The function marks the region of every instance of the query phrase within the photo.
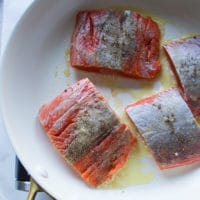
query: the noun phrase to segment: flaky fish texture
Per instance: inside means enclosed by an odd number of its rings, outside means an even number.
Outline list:
[[[79,81],[67,89],[50,102],[42,107],[39,112],[39,119],[51,142],[63,157],[72,167],[75,170],[79,173],[83,180],[91,186],[96,187],[108,180],[124,165],[127,160],[129,154],[136,142],[136,138],[132,134],[125,124],[121,123],[116,115],[102,95],[97,90],[93,84],[87,79],[87,78]]]

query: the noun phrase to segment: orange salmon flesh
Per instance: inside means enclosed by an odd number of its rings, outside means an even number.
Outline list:
[[[121,123],[119,119],[101,94],[97,90],[93,84],[87,79],[87,78],[79,81],[64,91],[49,103],[41,107],[39,114],[39,120],[47,134],[51,142],[62,156],[81,177],[86,183],[93,187],[96,187],[108,180],[111,179],[114,174],[125,164],[132,149],[136,142],[136,138],[132,134],[125,124]]]

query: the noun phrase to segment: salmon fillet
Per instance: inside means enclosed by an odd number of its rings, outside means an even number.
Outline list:
[[[128,10],[123,11],[103,10],[96,10],[92,11],[82,11],[77,14],[75,29],[72,37],[70,55],[71,66],[84,70],[103,73],[113,73],[122,75],[133,78],[154,79],[159,74],[161,67],[159,59],[160,43],[160,31],[156,22],[149,17],[143,17],[136,12]]]
[[[67,89],[50,102],[42,107],[39,112],[39,120],[47,134],[51,142],[68,163],[72,166],[73,169],[77,171],[85,182],[94,187],[98,186],[111,178],[125,163],[131,150],[136,142],[136,138],[132,134],[125,124],[121,123],[116,115],[102,95],[97,90],[93,84],[87,79],[87,78],[79,81]]]
[[[188,38],[175,40],[175,41],[165,44],[164,47],[165,51],[168,56],[169,60],[170,60],[172,69],[176,75],[177,80],[179,85],[179,88],[184,98],[195,116],[200,116],[200,36],[196,36]]]
[[[126,107],[126,111],[130,119],[134,123],[160,168],[161,169],[165,169],[193,163],[193,162],[200,161],[200,128],[194,118],[189,108],[178,91],[179,90],[171,88],[155,95],[141,100],[135,103],[131,104]]]

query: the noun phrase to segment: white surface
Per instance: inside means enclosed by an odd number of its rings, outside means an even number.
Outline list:
[[[1,111],[0,113],[0,200],[25,200],[27,196],[27,192],[23,192],[21,191],[15,190],[15,184],[14,180],[15,174],[14,176],[15,170],[15,155],[16,155],[11,145],[5,130],[4,127],[2,120]],[[11,0],[5,0],[4,4],[3,15],[3,25],[1,47],[1,51],[2,53],[5,48],[5,46],[12,31],[16,23],[26,9],[32,2],[34,0],[19,0],[15,1]],[[36,199],[41,200],[48,199],[44,194],[39,194]]]
[[[9,46],[4,62],[1,90],[3,110],[6,124],[9,134],[16,151],[23,162],[35,179],[48,191],[59,199],[82,200],[98,200],[102,199],[106,200],[111,199],[119,200],[124,199],[128,200],[130,199],[155,200],[160,199],[164,200],[187,199],[198,199],[200,180],[200,172],[199,163],[193,165],[188,167],[161,172],[156,167],[154,168],[155,180],[150,184],[130,187],[122,190],[95,190],[90,188],[79,179],[57,154],[48,140],[36,119],[38,110],[41,105],[55,96],[66,87],[66,82],[69,83],[88,75],[85,73],[71,69],[71,75],[68,79],[62,74],[65,67],[64,50],[68,46],[74,23],[74,17],[76,12],[81,9],[94,8],[117,5],[133,5],[131,0],[122,1],[106,0],[97,1],[91,0],[70,0],[66,1],[42,0],[35,3],[32,8],[23,18],[15,33]],[[199,23],[200,17],[199,10],[200,2],[196,0],[186,1],[170,1],[148,0],[137,0],[134,5],[145,9],[152,12],[173,23],[166,25],[166,39],[180,36],[184,33],[200,31]],[[88,74],[89,78],[95,83],[100,90],[110,95],[110,93],[101,86],[101,79],[95,74]],[[122,87],[127,84],[134,88],[134,81],[119,78]],[[41,169],[47,176],[41,176]],[[55,76],[55,70],[58,70],[58,76]],[[153,162],[148,165],[152,168]]]

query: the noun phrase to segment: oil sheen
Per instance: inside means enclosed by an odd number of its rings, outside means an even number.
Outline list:
[[[70,49],[67,48],[65,51],[65,60],[66,66],[64,70],[64,75],[67,77],[71,76],[70,75]]]
[[[147,149],[142,140],[138,137],[138,141],[136,146],[131,153],[127,162],[125,165],[111,180],[100,186],[100,188],[106,189],[115,188],[124,188],[128,186],[141,184],[145,184],[149,183],[153,180],[154,176],[154,175],[151,171],[145,172],[144,171],[145,164],[141,161],[142,158],[149,157],[150,155]],[[121,99],[117,97],[114,100],[115,108],[115,110],[118,116],[120,116],[122,121],[126,123],[130,129],[132,133],[137,134],[137,130],[136,129],[130,121],[124,111],[123,105]]]

